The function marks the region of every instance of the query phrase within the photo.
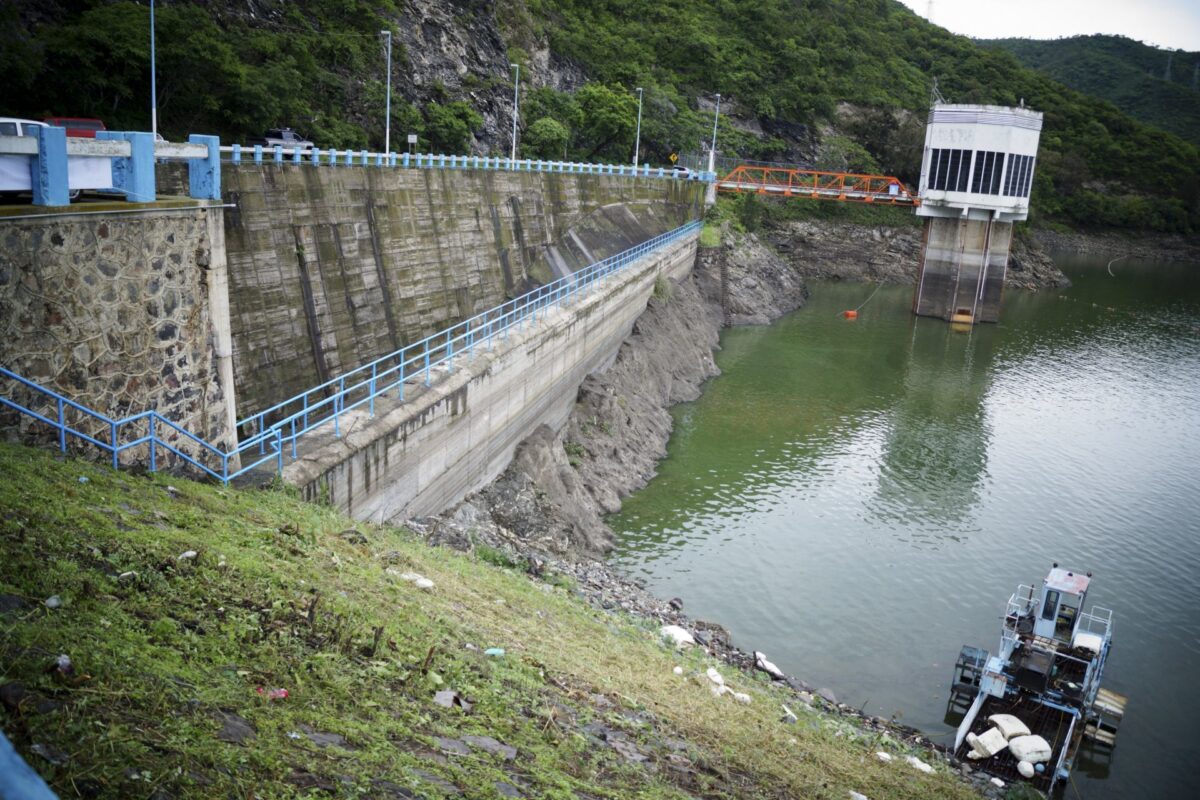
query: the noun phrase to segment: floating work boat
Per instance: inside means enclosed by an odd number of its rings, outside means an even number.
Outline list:
[[[1022,584],[1008,601],[1002,625],[999,653],[993,655],[974,647],[964,646],[955,665],[950,709],[961,709],[962,717],[956,733],[954,752],[959,759],[990,775],[1009,783],[1024,782],[1049,796],[1057,784],[1067,780],[1085,738],[1101,751],[1112,751],[1128,698],[1101,687],[1103,670],[1111,648],[1112,610],[1098,607],[1084,608],[1091,575],[1069,571],[1054,564],[1039,590]]]

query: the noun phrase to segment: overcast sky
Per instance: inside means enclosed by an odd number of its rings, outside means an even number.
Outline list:
[[[1161,47],[1200,51],[1200,0],[932,0],[932,22],[953,32],[977,38],[996,38],[1019,37],[1045,39],[1084,34],[1119,34]],[[923,17],[929,17],[930,0],[900,0]]]

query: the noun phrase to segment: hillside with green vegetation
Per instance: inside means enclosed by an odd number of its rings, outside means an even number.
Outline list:
[[[1200,145],[1200,52],[1174,51],[1157,48],[1123,36],[1093,35],[1049,40],[1014,39],[979,40],[979,44],[1004,50],[1013,54],[1021,63],[1039,70],[1071,88],[1110,102],[1132,117]]]
[[[270,126],[288,124],[310,134],[323,147],[381,147],[383,140],[384,56],[379,29],[396,30],[392,132],[417,132],[423,150],[508,153],[512,92],[511,62],[522,66],[521,154],[530,157],[627,161],[633,153],[638,87],[644,88],[641,154],[653,162],[700,149],[711,135],[713,99],[723,96],[718,148],[729,157],[812,162],[829,168],[892,173],[913,184],[918,177],[924,116],[934,78],[950,102],[1026,104],[1046,113],[1032,205],[1035,222],[1179,232],[1200,231],[1200,153],[1196,145],[1131,118],[1112,104],[1074,91],[998,48],[987,48],[928,23],[895,0],[500,0],[496,3],[432,0],[260,0],[251,6],[219,0],[162,2],[158,6],[159,107],[166,133],[215,132],[225,140],[244,140]],[[132,0],[84,0],[69,4],[17,0],[0,6],[0,67],[8,78],[4,112],[20,115],[83,114],[103,117],[113,127],[146,129],[149,88],[148,9]]]
[[[927,775],[903,762],[910,749],[896,738],[806,706],[802,696],[760,673],[744,674],[694,648],[680,653],[660,639],[657,623],[590,606],[569,580],[480,545],[470,554],[430,547],[403,529],[361,523],[280,490],[242,491],[157,475],[136,475],[43,451],[0,445],[0,729],[63,798],[211,797],[540,798],[554,799],[817,798],[844,800],[853,789],[877,800],[976,797],[971,788],[943,764]],[[712,667],[750,701],[714,695],[705,672]],[[798,721],[782,721],[784,703],[796,712]],[[897,757],[887,764],[873,754],[882,749]]]

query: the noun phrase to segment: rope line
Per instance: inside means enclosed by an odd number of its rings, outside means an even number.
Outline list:
[[[877,284],[876,288],[866,300],[856,308],[854,309],[855,313],[856,313],[869,302],[875,295],[879,290],[883,284],[882,282]],[[838,312],[839,317],[843,312]]]

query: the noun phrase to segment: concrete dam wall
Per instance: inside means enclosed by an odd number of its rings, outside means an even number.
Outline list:
[[[234,369],[239,413],[261,409],[493,306],[509,298],[672,229],[700,215],[703,185],[695,182],[609,176],[510,171],[391,169],[266,164],[225,166],[223,177],[228,251]]]

